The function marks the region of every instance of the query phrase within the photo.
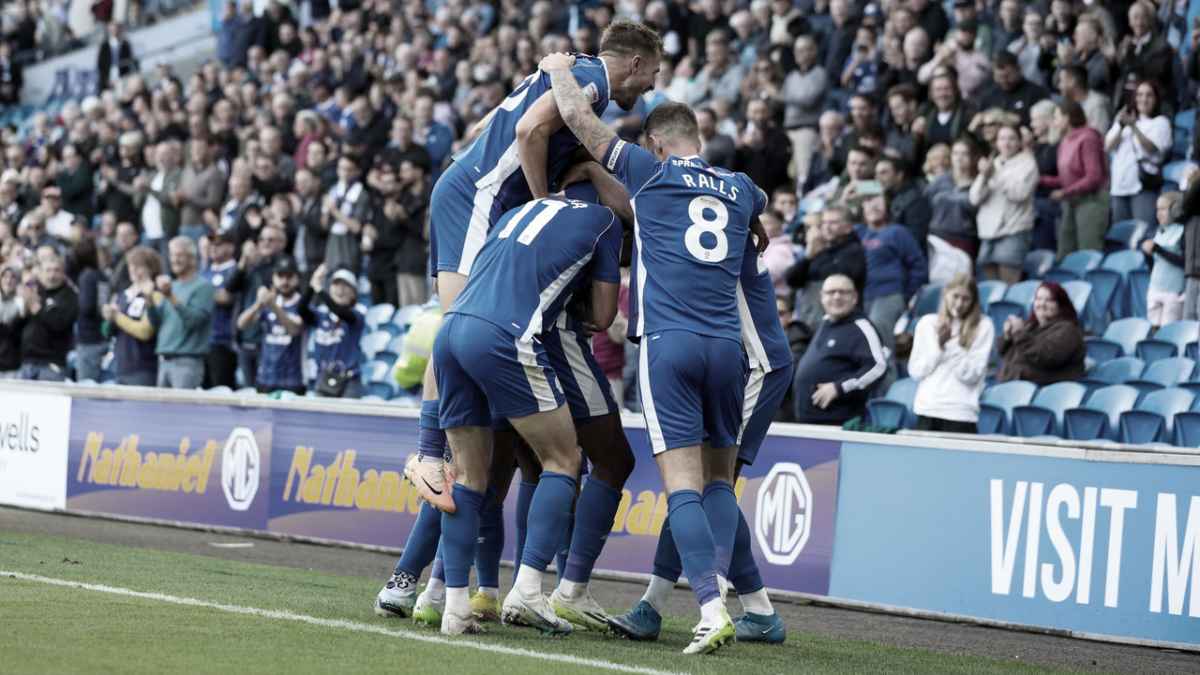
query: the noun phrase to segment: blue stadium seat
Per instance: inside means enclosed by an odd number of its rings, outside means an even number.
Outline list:
[[[895,428],[914,428],[917,419],[912,411],[912,406],[917,386],[917,381],[911,378],[903,378],[894,382],[889,388],[885,397],[868,401],[867,406],[869,420],[875,426]]]
[[[1140,378],[1145,370],[1145,364],[1142,360],[1135,357],[1121,357],[1099,363],[1088,375],[1088,379],[1108,384],[1121,384],[1127,381]]]
[[[360,400],[366,400],[385,401],[390,400],[393,396],[393,390],[391,386],[384,382],[373,382],[368,384],[366,388],[367,394]]]
[[[914,318],[918,319],[927,314],[935,313],[939,310],[943,286],[940,284],[928,284],[920,289],[917,294],[917,298],[913,312]]]
[[[1125,382],[1137,388],[1144,393],[1158,389],[1172,387],[1191,379],[1196,367],[1195,362],[1185,357],[1173,357],[1150,363],[1139,378]]]
[[[1149,286],[1150,273],[1149,269],[1139,269],[1129,272],[1127,279],[1129,306],[1129,315],[1144,318],[1148,315],[1147,298]]]
[[[376,353],[373,359],[370,360],[373,362],[382,363],[386,364],[389,368],[397,361],[399,357],[398,353],[385,350]]]
[[[1176,414],[1174,422],[1175,428],[1174,444],[1180,447],[1193,448],[1200,448],[1200,412],[1190,411]]]
[[[1028,252],[1025,257],[1023,263],[1023,271],[1026,279],[1041,279],[1049,270],[1053,266],[1055,259],[1055,252],[1047,249],[1036,249]]]
[[[390,321],[395,311],[395,307],[389,303],[381,303],[370,307],[366,314],[366,324],[369,329],[374,330]]]
[[[1196,109],[1188,109],[1176,113],[1173,122],[1172,156],[1183,158],[1187,156],[1193,137],[1196,119]]]
[[[1196,361],[1196,356],[1188,353],[1188,345],[1200,340],[1200,321],[1190,320],[1180,320],[1165,325],[1158,329],[1152,337],[1140,342],[1137,347],[1137,355],[1144,360],[1149,362],[1174,356],[1186,356]]]
[[[1116,440],[1120,414],[1132,408],[1138,399],[1139,393],[1135,388],[1120,384],[1115,384],[1098,389],[1090,394],[1082,406],[1066,410],[1063,417],[1065,438],[1075,440]]]
[[[391,323],[401,328],[402,332],[406,332],[413,319],[423,311],[422,305],[407,305],[396,310],[396,313],[393,315]]]
[[[1088,314],[1083,319],[1086,327],[1096,332],[1098,328],[1102,327],[1111,315],[1115,314],[1118,308],[1117,297],[1123,288],[1122,276],[1116,271],[1099,269],[1090,271],[1086,275],[1085,280],[1092,284],[1092,291],[1091,304],[1088,310]]]
[[[1168,181],[1177,185],[1181,184],[1183,175],[1189,166],[1195,165],[1195,163],[1184,160],[1180,161],[1172,161],[1165,165],[1162,170],[1162,175],[1165,181]]]
[[[1115,222],[1109,228],[1105,237],[1105,250],[1110,253],[1121,250],[1130,250],[1136,248],[1141,240],[1147,233],[1149,228],[1147,223],[1134,219]]]
[[[978,434],[1011,434],[1009,419],[1012,411],[1016,406],[1025,405],[1031,402],[1037,390],[1037,385],[1031,382],[1018,380],[996,384],[985,389],[981,397]]]
[[[392,336],[384,330],[365,334],[360,343],[360,346],[367,358],[373,358],[375,354],[385,349]]]
[[[988,316],[993,319],[996,329],[995,335],[998,337],[1002,334],[1003,327],[1005,322],[1009,316],[1017,316],[1024,319],[1029,313],[1027,308],[1021,304],[1006,300],[1000,300],[989,304],[987,311]]]
[[[391,372],[393,362],[389,362],[385,360],[373,360],[367,364],[364,370],[365,380],[369,383],[386,383]]]
[[[1071,280],[1061,284],[1067,293],[1079,317],[1085,317],[1092,290],[1091,283],[1080,280]]]
[[[1119,439],[1122,443],[1135,444],[1173,441],[1174,437],[1174,422],[1176,414],[1188,411],[1195,397],[1191,392],[1181,388],[1168,388],[1149,393],[1137,405],[1137,409],[1122,412],[1119,423]]]
[[[405,330],[404,328],[393,323],[386,323],[378,327],[378,332],[386,333],[391,337],[395,337],[404,334]]]
[[[393,353],[398,355],[404,353],[405,335],[401,334],[392,338],[388,343],[385,351]]]
[[[1151,325],[1147,320],[1135,317],[1117,320],[1109,324],[1104,333],[1103,338],[1087,338],[1086,342],[1089,357],[1094,358],[1098,364],[1122,356],[1131,356],[1135,354],[1137,343],[1149,336]]]
[[[1144,254],[1139,250],[1125,250],[1112,253],[1105,257],[1101,265],[1101,269],[1115,272],[1121,276],[1121,286],[1114,295],[1112,309],[1115,316],[1120,317],[1131,316],[1130,305],[1130,283],[1129,276],[1133,271],[1146,268],[1147,264]],[[1142,298],[1144,306],[1145,295],[1143,290]],[[1140,316],[1145,315],[1144,310]]]
[[[996,280],[985,280],[977,283],[980,299],[981,309],[986,312],[991,303],[1002,300],[1007,289],[1007,284],[1002,281]]]
[[[1017,406],[1012,409],[1013,431],[1015,435],[1025,437],[1049,435],[1061,436],[1064,411],[1079,406],[1087,393],[1087,387],[1081,383],[1064,381],[1049,385],[1039,390],[1029,405]]]
[[[1074,251],[1069,254],[1057,265],[1048,271],[1043,277],[1047,280],[1059,282],[1084,279],[1087,272],[1099,267],[1104,257],[1101,252],[1088,249]]]
[[[1014,302],[1020,305],[1027,311],[1031,310],[1037,288],[1041,285],[1041,280],[1026,280],[1013,285],[1008,288],[1005,294],[1004,300]]]

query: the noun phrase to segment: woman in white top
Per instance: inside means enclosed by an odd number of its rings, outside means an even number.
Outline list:
[[[1156,179],[1155,185],[1147,185],[1140,179],[1139,171],[1161,177],[1161,167],[1171,146],[1172,132],[1171,122],[1166,115],[1159,114],[1160,104],[1159,86],[1148,80],[1139,83],[1136,89],[1133,105],[1123,109],[1116,115],[1116,120],[1106,136],[1105,147],[1110,156],[1110,186],[1112,222],[1118,222],[1133,218],[1152,225],[1156,222],[1156,200],[1161,187],[1161,178]]]
[[[1036,160],[1030,152],[1024,149],[1019,128],[1007,122],[998,129],[996,138],[997,156],[979,160],[979,172],[969,191],[970,202],[977,208],[976,217],[977,235],[981,242],[977,262],[983,265],[984,274],[990,279],[1000,279],[1009,284],[1020,282],[1024,257],[1031,247],[1034,221],[1034,193],[1038,184],[1039,174]]]
[[[968,274],[959,274],[944,287],[939,313],[924,316],[917,323],[908,368],[910,376],[919,381],[912,409],[918,416],[917,428],[922,430],[967,433],[976,433],[980,399],[994,336],[994,325],[981,311],[977,286]]]

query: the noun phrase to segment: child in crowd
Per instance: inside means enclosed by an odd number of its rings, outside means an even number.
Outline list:
[[[1183,243],[1184,227],[1181,223],[1171,222],[1170,214],[1172,206],[1183,196],[1178,192],[1165,192],[1158,198],[1156,206],[1158,229],[1154,237],[1143,242],[1142,249],[1145,254],[1154,257],[1147,295],[1147,318],[1155,328],[1181,319],[1183,314],[1185,285]]]

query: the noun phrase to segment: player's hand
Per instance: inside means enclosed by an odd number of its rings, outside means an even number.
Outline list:
[[[543,58],[539,64],[539,69],[546,72],[557,70],[569,70],[575,64],[575,56],[565,53],[558,52],[549,54]]]
[[[835,383],[827,382],[818,385],[811,398],[811,402],[819,409],[824,410],[834,401],[839,397]]]
[[[756,249],[760,255],[765,252],[769,243],[769,238],[759,218],[755,218],[751,223],[750,228],[751,234],[754,236]]]

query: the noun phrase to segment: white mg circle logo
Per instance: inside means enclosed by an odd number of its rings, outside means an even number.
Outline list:
[[[245,427],[237,427],[231,433],[224,447],[222,454],[221,477],[222,488],[230,508],[235,511],[247,511],[252,504],[258,488],[261,468],[260,453],[255,436],[251,430]]]
[[[790,565],[795,562],[807,542],[811,531],[813,503],[812,491],[801,467],[794,463],[778,463],[773,466],[758,490],[755,523],[755,533],[758,543],[769,563],[777,565]]]

